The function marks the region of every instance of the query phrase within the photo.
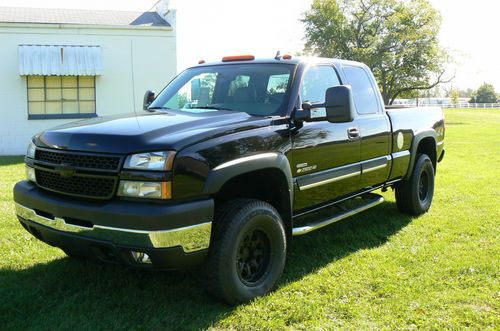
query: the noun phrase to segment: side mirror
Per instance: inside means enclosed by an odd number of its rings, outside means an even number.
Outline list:
[[[149,90],[148,89],[145,93],[143,101],[143,110],[145,110],[147,111],[150,104],[154,101],[155,97],[155,93],[153,91]]]
[[[326,90],[325,95],[325,103],[314,103],[304,102],[302,105],[302,110],[295,112],[295,120],[299,122],[305,121],[308,122],[324,121],[326,120],[332,123],[339,123],[352,122],[354,119],[354,108],[351,87],[342,85],[333,87]],[[318,117],[312,117],[311,110],[316,108],[326,108],[326,116]]]
[[[326,108],[326,118],[329,122],[334,123],[339,123],[352,122],[354,119],[354,108],[353,104],[352,91],[350,86],[341,85],[339,86],[332,87],[326,90],[324,107]]]

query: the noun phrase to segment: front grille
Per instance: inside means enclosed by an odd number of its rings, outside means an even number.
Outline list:
[[[76,175],[69,177],[62,177],[59,173],[47,171],[39,169],[35,169],[37,184],[42,187],[54,191],[67,194],[87,197],[104,199],[112,197],[115,187],[116,180],[112,178],[100,176],[91,177]]]
[[[120,164],[120,157],[116,156],[105,156],[73,153],[67,152],[55,152],[37,149],[35,153],[35,160],[56,165],[60,165],[62,164],[74,167],[112,171],[117,171]]]

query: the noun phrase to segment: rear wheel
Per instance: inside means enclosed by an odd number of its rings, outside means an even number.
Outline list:
[[[396,201],[399,211],[415,215],[420,215],[428,211],[432,203],[434,191],[434,178],[435,174],[433,165],[428,155],[424,154],[418,154],[413,172],[409,179],[399,183],[396,187]]]
[[[284,226],[279,214],[272,206],[262,201],[250,199],[239,199],[228,202],[217,212],[214,229],[214,233],[207,263],[208,271],[208,291],[217,299],[230,304],[235,304],[247,301],[271,291],[276,285],[283,271],[286,255],[286,239]]]

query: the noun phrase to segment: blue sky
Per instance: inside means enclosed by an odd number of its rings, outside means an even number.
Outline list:
[[[309,8],[311,0],[254,0],[250,1],[236,0],[171,0],[171,5],[178,9],[178,69],[181,70],[196,63],[200,59],[217,59],[227,54],[252,53],[258,56],[273,56],[278,49],[284,52],[300,52],[303,46],[303,27],[299,20],[303,12]],[[442,29],[440,37],[442,45],[449,49],[457,63],[450,65],[450,71],[456,71],[456,78],[453,83],[453,87],[466,88],[475,88],[485,81],[493,83],[500,92],[500,42],[497,35],[499,31],[498,18],[500,11],[500,2],[495,0],[458,1],[454,0],[429,0],[441,12],[443,19]],[[87,0],[83,1],[71,0],[0,0],[0,6],[16,6],[97,9],[132,10],[147,10],[155,4],[157,0]]]

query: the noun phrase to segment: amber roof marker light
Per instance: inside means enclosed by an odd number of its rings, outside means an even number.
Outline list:
[[[200,63],[200,65],[205,63],[207,61],[203,60],[199,60],[198,63],[199,65]]]
[[[250,61],[255,59],[255,56],[253,55],[235,55],[233,56],[226,56],[222,58],[222,62],[241,61]]]
[[[283,59],[284,60],[288,60],[292,59],[292,55],[287,53],[288,54],[281,55],[280,51],[278,50],[274,58],[275,60],[279,60]]]

